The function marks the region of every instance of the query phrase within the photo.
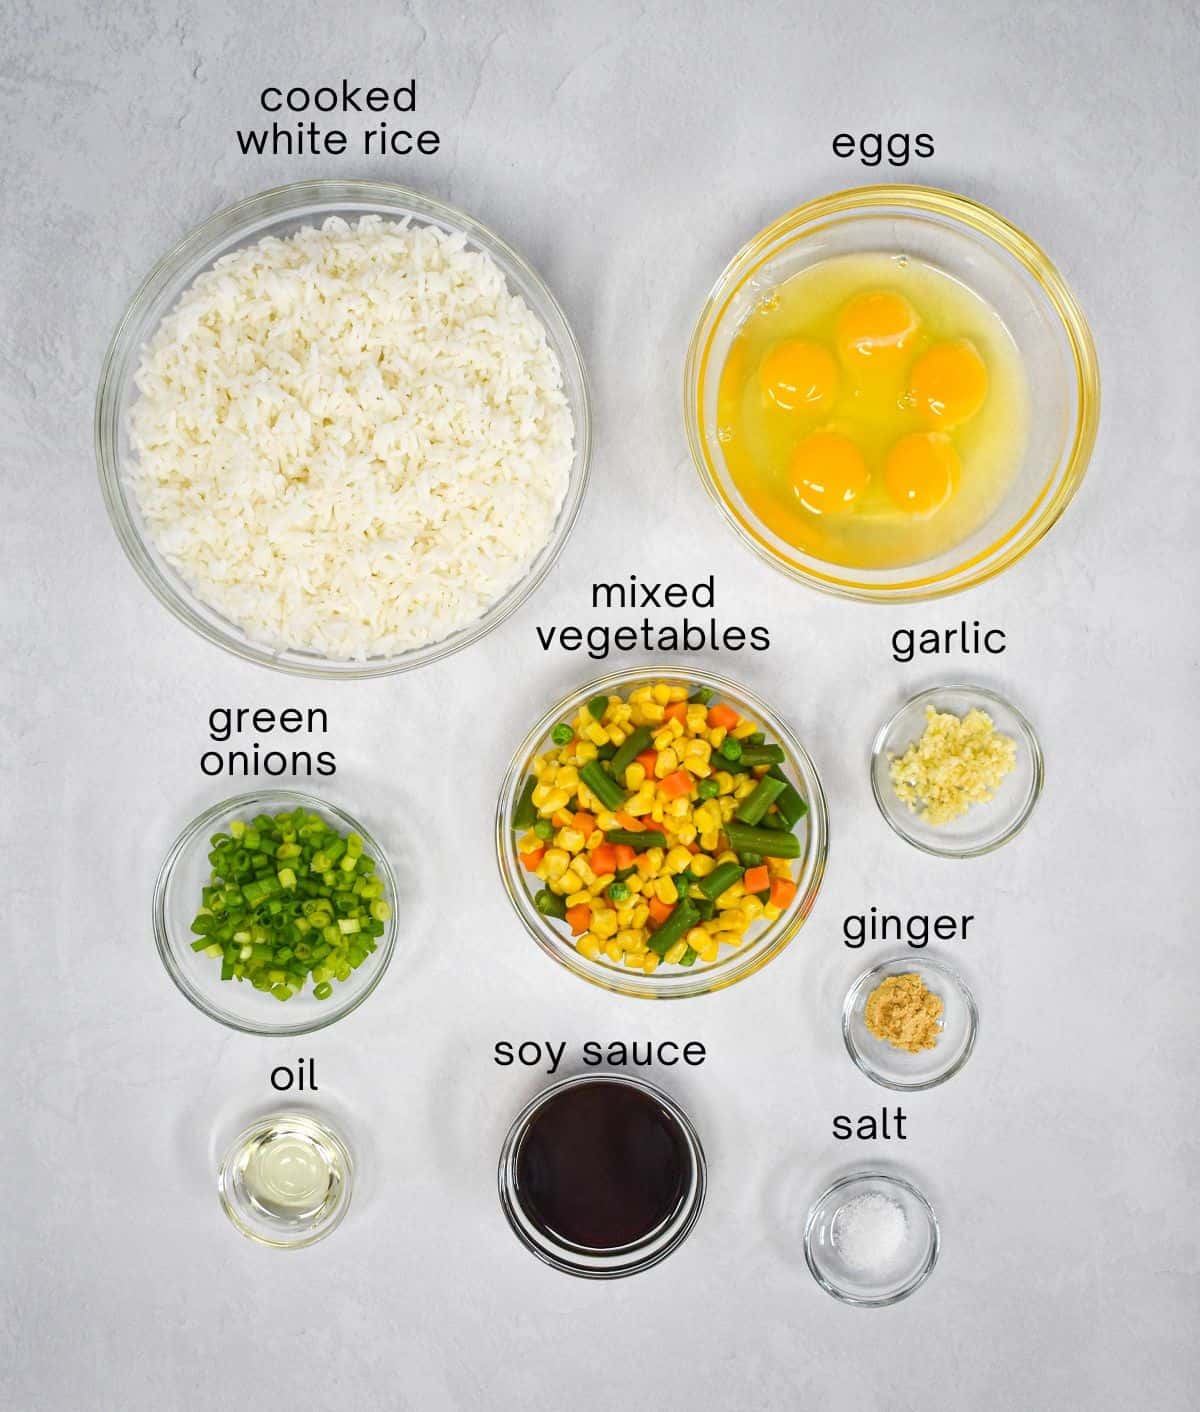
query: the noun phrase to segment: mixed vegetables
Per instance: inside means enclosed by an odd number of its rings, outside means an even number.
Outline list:
[[[783,770],[784,749],[706,687],[693,690],[661,682],[590,699],[571,722],[556,723],[550,734],[551,747],[534,757],[517,799],[513,820],[520,863],[542,883],[533,900],[541,913],[568,926],[580,954],[651,973],[662,964],[686,966],[716,960],[722,944],[738,946],[756,921],[776,919],[797,895],[792,867],[803,847],[794,831],[808,805]]]
[[[299,992],[311,976],[316,1000],[330,998],[334,981],[345,981],[373,953],[391,915],[383,885],[358,833],[342,835],[315,813],[297,810],[230,822],[227,833],[214,834],[210,840],[211,883],[202,889],[202,905],[190,928],[197,936],[191,948],[221,962],[221,979],[245,981],[285,1002]]]

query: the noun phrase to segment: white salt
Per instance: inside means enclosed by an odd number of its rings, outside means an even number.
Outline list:
[[[871,1192],[854,1198],[839,1209],[834,1219],[832,1230],[833,1244],[848,1267],[858,1271],[881,1270],[889,1266],[901,1251],[907,1239],[907,1218],[900,1205],[883,1193]]]

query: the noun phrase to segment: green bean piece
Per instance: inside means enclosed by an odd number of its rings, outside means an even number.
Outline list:
[[[601,761],[611,761],[614,757],[617,751],[617,747],[610,741],[598,748],[597,755]]]
[[[772,766],[768,772],[770,776],[784,781],[788,788],[776,800],[776,808],[789,829],[794,829],[799,820],[807,814],[809,806],[779,766]]]
[[[607,708],[609,698],[607,696],[599,695],[590,700],[587,704],[587,709],[590,715],[598,722],[602,719]]]
[[[533,803],[532,796],[537,784],[536,776],[530,775],[525,779],[514,810],[513,826],[516,831],[527,831],[533,827],[537,819],[537,809]],[[321,867],[314,857],[314,868],[319,871]]]
[[[653,741],[653,734],[649,726],[640,726],[634,730],[617,750],[611,761],[612,775],[619,781],[623,782],[625,771],[638,755],[651,746]]]
[[[535,906],[539,913],[545,916],[558,919],[565,919],[566,905],[564,898],[548,889],[542,889],[536,895],[534,899]]]
[[[715,914],[715,900],[703,896],[693,900],[698,912],[700,922],[710,920]]]
[[[751,794],[741,802],[735,812],[735,818],[748,825],[754,826],[760,823],[767,811],[786,787],[784,783],[772,778],[768,775],[761,779]]]
[[[745,738],[745,744],[749,746],[760,746],[765,744],[766,740],[764,732],[760,731],[755,731]]]
[[[651,935],[648,943],[650,948],[661,957],[674,946],[699,919],[699,915],[693,903],[685,898],[678,901],[670,914]]]
[[[717,866],[713,871],[700,881],[699,887],[705,898],[714,900],[742,878],[744,870],[738,863],[727,862]]]
[[[705,687],[698,687],[688,699],[690,703],[697,703],[708,705],[712,700],[715,693],[712,689]]]
[[[781,764],[786,758],[782,747],[776,744],[750,744],[746,743],[741,746],[740,762],[746,769],[764,765]]]
[[[607,841],[613,844],[632,846],[640,853],[653,848],[666,848],[666,837],[661,831],[649,830],[641,832],[619,829],[607,831],[605,835]]]
[[[776,809],[772,809],[761,819],[761,826],[776,831],[786,832],[789,831],[785,821]]]
[[[586,763],[579,771],[580,779],[596,797],[604,807],[610,811],[620,809],[626,800],[627,792],[604,768],[597,759]]]
[[[677,964],[681,966],[689,967],[693,965],[698,958],[698,953],[693,947],[689,946]]]
[[[747,825],[735,819],[728,822],[725,829],[731,849],[740,855],[746,850],[768,857],[794,859],[800,856],[801,848],[800,841],[791,832],[779,832]]]

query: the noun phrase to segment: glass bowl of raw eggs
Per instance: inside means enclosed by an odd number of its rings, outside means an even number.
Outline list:
[[[702,308],[689,348],[685,376],[685,414],[691,451],[702,480],[730,524],[749,546],[791,577],[838,596],[871,601],[909,601],[943,596],[988,579],[1022,557],[1060,517],[1083,478],[1095,438],[1099,412],[1099,377],[1093,340],[1079,305],[1049,259],[1030,238],[987,207],[949,192],[912,186],[878,186],[845,191],[805,205],[776,221],[747,244],[726,267]]]

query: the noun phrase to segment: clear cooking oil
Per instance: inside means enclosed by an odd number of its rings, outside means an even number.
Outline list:
[[[349,1198],[352,1173],[350,1154],[342,1139],[326,1124],[303,1112],[276,1113],[258,1121],[235,1139],[222,1164],[218,1181],[222,1204],[228,1216],[243,1234],[264,1244],[287,1248],[309,1244],[327,1234],[340,1221]]]

